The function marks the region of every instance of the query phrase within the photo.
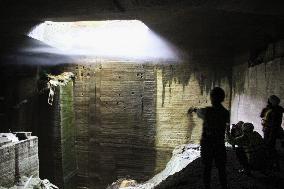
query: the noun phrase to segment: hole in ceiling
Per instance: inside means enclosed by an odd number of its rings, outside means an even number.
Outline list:
[[[157,60],[177,61],[179,56],[177,48],[161,37],[152,31],[142,22],[138,20],[110,20],[108,21],[89,21],[67,22],[56,22],[46,21],[36,26],[29,32],[28,36],[43,42],[54,48],[51,53],[63,54],[73,56],[83,56],[96,58],[115,59],[124,59],[153,60],[153,59]],[[44,51],[44,49],[40,49],[39,50]],[[52,50],[48,49],[46,50],[50,51]]]

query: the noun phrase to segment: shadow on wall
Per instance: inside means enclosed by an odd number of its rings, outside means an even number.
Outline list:
[[[5,65],[0,62],[1,66],[0,73],[1,88],[0,97],[1,113],[0,118],[1,122],[1,126],[0,130],[3,132],[16,131],[31,131],[35,132],[38,119],[35,114],[37,111],[37,105],[38,101],[36,92],[37,90],[37,81],[36,77],[37,73],[37,66],[15,66]]]
[[[185,63],[166,65],[159,65],[157,69],[157,135],[156,146],[161,146],[173,149],[176,145],[187,143],[199,143],[201,132],[202,121],[195,116],[196,115],[187,117],[187,111],[189,107],[203,107],[211,105],[209,95],[210,91],[213,86],[220,86],[226,91],[226,98],[224,103],[225,107],[230,108],[231,87],[230,70],[225,63],[223,64],[219,63],[213,66],[207,63],[202,65]]]
[[[164,65],[160,67],[163,71],[163,102],[165,95],[165,88],[167,85],[171,88],[172,82],[177,83],[182,85],[184,89],[189,84],[191,77],[197,80],[202,95],[209,95],[210,91],[213,86],[222,86],[225,79],[227,83],[226,88],[231,88],[231,69],[226,61],[222,59],[218,61],[219,60],[211,60],[209,59],[207,63],[201,62],[204,60],[200,60],[200,64],[196,63],[192,64],[193,63],[183,63],[171,65]],[[227,93],[229,97],[229,90]]]
[[[196,126],[197,125],[192,123],[194,123],[194,119],[192,114],[188,116],[188,129],[187,136],[186,136],[188,140],[188,141],[192,141],[194,140],[193,133],[194,130]]]

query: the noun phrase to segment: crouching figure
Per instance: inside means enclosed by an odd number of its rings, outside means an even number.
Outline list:
[[[239,156],[238,158],[240,162],[244,169],[243,171],[247,174],[249,175],[251,174],[251,170],[264,171],[265,171],[266,167],[266,153],[265,148],[264,141],[260,134],[258,132],[254,131],[254,127],[252,123],[244,123],[241,128],[242,129],[242,133],[240,136],[234,137],[229,133],[227,133],[229,141],[229,143],[233,145],[234,146],[236,145],[242,150],[238,153],[244,153],[242,154],[238,154]]]

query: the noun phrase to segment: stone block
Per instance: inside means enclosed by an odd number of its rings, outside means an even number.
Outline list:
[[[25,140],[11,143],[7,145],[0,147],[0,155],[1,153],[0,160],[0,186],[10,187],[16,183],[18,179],[24,176],[28,177],[32,176],[37,178],[39,175],[39,170],[38,147],[38,138],[33,136]]]
[[[10,186],[14,185],[16,179],[15,176],[15,170],[16,172],[15,163],[16,163],[15,158],[15,145],[13,144],[10,144],[0,147],[0,186],[10,187]]]

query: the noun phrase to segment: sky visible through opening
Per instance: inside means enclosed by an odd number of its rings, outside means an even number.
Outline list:
[[[178,61],[178,49],[153,32],[142,22],[138,20],[113,20],[111,21],[89,21],[67,22],[55,22],[47,21],[40,24],[33,28],[28,35],[28,36],[41,41],[55,48],[47,51],[54,51],[49,53],[63,54],[73,56],[81,56],[111,59],[117,58],[121,59],[154,60],[161,60]]]

